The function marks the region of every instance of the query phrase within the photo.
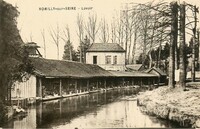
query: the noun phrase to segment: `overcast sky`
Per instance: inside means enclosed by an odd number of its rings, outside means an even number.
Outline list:
[[[120,9],[122,3],[127,3],[131,2],[138,3],[144,3],[149,0],[92,0],[4,0],[13,5],[18,7],[20,14],[17,20],[18,22],[18,27],[20,31],[21,36],[24,42],[30,42],[32,36],[32,41],[37,43],[41,48],[41,54],[43,54],[43,43],[41,34],[41,30],[44,29],[45,31],[47,48],[46,53],[47,51],[47,58],[56,59],[56,45],[53,43],[49,33],[49,28],[55,28],[58,23],[61,29],[68,24],[69,28],[71,32],[71,39],[76,50],[79,43],[76,31],[77,28],[76,23],[76,18],[78,13],[82,13],[86,21],[88,13],[97,13],[98,20],[105,17],[109,22],[112,18]],[[76,10],[49,10],[45,11],[39,10],[45,7],[49,7],[51,8],[56,7],[54,8],[76,7]],[[184,0],[187,2],[195,5],[200,6],[199,0]],[[61,40],[60,45],[60,55],[59,59],[62,59],[64,44]],[[81,10],[85,7],[89,7],[89,10]],[[183,2],[182,1],[177,2]],[[98,37],[97,40],[98,43]],[[199,18],[199,13],[198,16]]]

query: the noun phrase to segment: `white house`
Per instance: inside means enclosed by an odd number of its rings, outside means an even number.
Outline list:
[[[103,69],[107,70],[124,71],[125,71],[125,51],[119,44],[115,43],[93,43],[87,51],[86,56],[86,63],[89,64],[96,64],[103,68]]]

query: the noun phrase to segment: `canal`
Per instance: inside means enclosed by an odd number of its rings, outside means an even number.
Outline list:
[[[28,108],[26,116],[18,116],[13,120],[8,123],[3,127],[8,128],[25,129],[42,128],[51,128],[60,129],[67,128],[65,129],[84,128],[106,128],[104,127],[112,128],[116,127],[123,128],[134,128],[147,127],[154,128],[152,127],[162,128],[166,127],[168,128],[173,127],[177,127],[177,125],[173,124],[168,121],[157,118],[153,116],[149,116],[141,112],[137,105],[137,101],[130,99],[125,99],[134,95],[138,93],[138,89],[134,88],[124,88],[126,89],[121,89],[108,91],[103,93],[97,93],[89,94],[56,100],[49,101],[41,103],[37,105],[33,105]]]

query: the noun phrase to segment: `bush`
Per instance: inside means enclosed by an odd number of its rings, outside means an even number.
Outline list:
[[[1,100],[0,103],[0,125],[1,125],[8,120],[7,119],[6,113],[7,115],[7,110],[5,105]]]

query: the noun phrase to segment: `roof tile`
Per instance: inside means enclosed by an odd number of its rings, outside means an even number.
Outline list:
[[[88,52],[125,52],[125,51],[119,44],[115,43],[93,43],[87,51]]]

